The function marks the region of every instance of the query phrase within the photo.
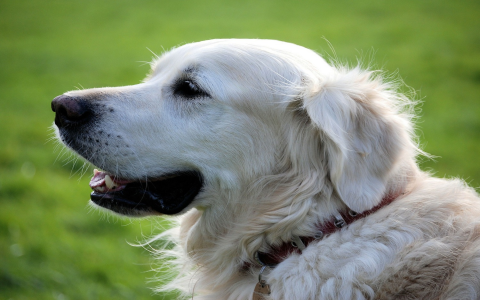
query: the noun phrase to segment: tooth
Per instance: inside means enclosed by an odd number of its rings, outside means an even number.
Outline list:
[[[101,172],[97,169],[94,169],[94,175],[95,175]]]
[[[96,191],[101,193],[105,192],[105,187],[103,186],[98,186],[100,187],[96,187],[95,190]]]
[[[116,185],[109,175],[106,175],[105,178],[105,183],[107,187],[107,188],[112,189],[113,189],[117,187]]]

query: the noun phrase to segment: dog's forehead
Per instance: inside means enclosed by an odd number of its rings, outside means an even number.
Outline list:
[[[187,44],[171,50],[165,53],[156,60],[152,65],[152,70],[154,74],[163,70],[183,72],[194,69],[200,70],[202,69],[215,70],[219,72],[230,74],[231,73],[251,72],[259,69],[277,74],[290,69],[312,68],[313,65],[316,69],[330,70],[330,66],[315,52],[300,46],[290,43],[272,40],[232,39],[225,40],[211,40],[200,42]]]

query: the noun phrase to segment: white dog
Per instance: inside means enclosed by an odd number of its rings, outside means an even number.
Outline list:
[[[59,138],[70,148],[104,171],[96,171],[91,183],[93,203],[123,215],[132,216],[183,214],[178,228],[173,230],[177,245],[175,249],[164,252],[177,256],[178,276],[167,287],[181,290],[199,299],[480,299],[480,200],[475,191],[459,180],[436,179],[420,171],[415,160],[420,151],[413,140],[412,103],[372,72],[331,66],[315,52],[293,44],[268,40],[212,40],[182,46],[163,55],[154,62],[151,73],[142,83],[130,86],[72,91],[55,98],[52,103]]]

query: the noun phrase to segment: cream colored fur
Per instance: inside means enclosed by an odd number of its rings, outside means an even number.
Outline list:
[[[338,211],[349,209],[361,212],[376,206],[386,195],[401,194],[393,203],[337,232],[309,245],[301,255],[293,254],[273,269],[267,269],[263,276],[273,291],[267,299],[480,299],[480,201],[476,192],[459,180],[435,179],[418,169],[415,158],[420,152],[414,141],[412,103],[395,91],[395,87],[373,72],[329,65],[316,53],[296,45],[269,40],[213,40],[185,45],[164,54],[153,65],[151,75],[142,83],[134,86],[70,92],[71,96],[102,95],[106,103],[115,103],[116,109],[100,123],[103,129],[121,137],[130,149],[114,149],[115,141],[99,149],[102,158],[89,158],[96,166],[115,168],[121,176],[140,178],[172,170],[192,168],[201,172],[205,179],[204,189],[178,220],[179,226],[153,239],[151,243],[171,236],[177,245],[174,249],[158,251],[161,257],[172,256],[178,271],[168,268],[169,275],[179,274],[173,281],[157,290],[177,289],[193,299],[251,299],[260,269],[254,262],[254,253],[259,250],[268,252],[271,246],[291,241],[292,236],[313,236],[318,225],[328,220]],[[195,79],[212,97],[185,102],[172,96],[168,87],[187,70],[195,70]]]

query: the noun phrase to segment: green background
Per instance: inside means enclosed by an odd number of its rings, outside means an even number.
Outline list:
[[[0,299],[150,299],[153,294],[149,288],[154,288],[151,255],[145,248],[128,246],[162,230],[167,224],[162,218],[139,220],[120,219],[88,209],[90,167],[66,152],[53,141],[51,126],[54,116],[50,109],[50,102],[56,96],[72,89],[124,85],[139,83],[148,70],[152,55],[148,49],[157,53],[185,43],[214,38],[264,38],[288,41],[313,49],[324,55],[337,57],[339,61],[354,65],[358,60],[391,74],[398,73],[415,92],[414,98],[424,101],[419,111],[418,133],[424,150],[436,156],[435,160],[422,159],[422,167],[441,177],[461,177],[474,187],[480,186],[480,92],[480,1],[282,1],[253,0],[241,1],[99,1],[50,1],[2,0],[0,4]],[[169,295],[157,295],[159,300]]]

